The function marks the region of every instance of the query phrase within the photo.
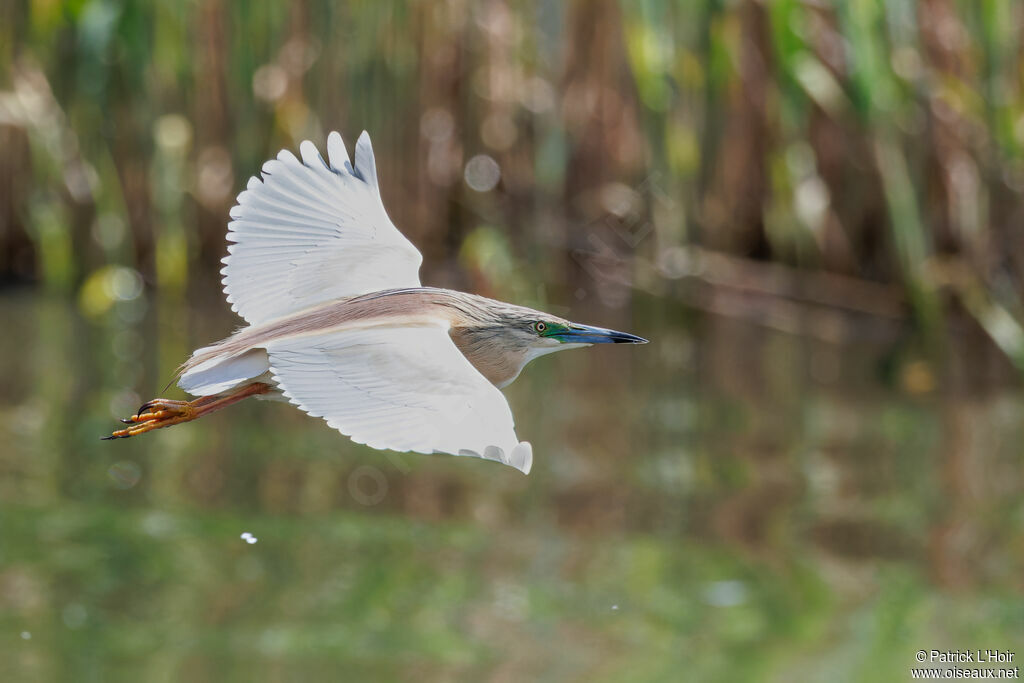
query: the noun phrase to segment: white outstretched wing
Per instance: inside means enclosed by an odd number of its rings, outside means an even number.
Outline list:
[[[503,394],[475,370],[450,339],[446,323],[439,322],[407,326],[384,325],[336,330],[327,333],[279,339],[266,344],[272,374],[287,398],[312,416],[323,417],[330,425],[357,442],[376,448],[426,453],[439,452],[493,459],[528,473],[532,465],[532,450],[529,443],[517,441],[512,414]]]
[[[232,309],[253,325],[330,300],[393,288],[420,286],[418,272],[422,257],[416,248],[400,233],[387,216],[380,197],[374,158],[368,134],[364,132],[357,142],[353,167],[340,135],[332,131],[327,140],[329,165],[309,140],[300,144],[301,161],[287,150],[263,165],[262,178],[252,177],[232,210],[227,239],[230,243],[222,271],[224,289]]]

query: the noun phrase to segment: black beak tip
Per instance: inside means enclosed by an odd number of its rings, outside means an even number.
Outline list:
[[[614,338],[614,343],[642,344],[646,344],[650,342],[648,340],[638,336],[625,333],[620,333],[621,335]]]

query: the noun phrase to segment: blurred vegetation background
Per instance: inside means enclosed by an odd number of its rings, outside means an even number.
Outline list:
[[[1017,370],[1024,367],[1024,4],[1010,0],[828,0],[315,2],[8,0],[0,4],[0,460],[0,676],[6,680],[333,680],[340,672],[373,680],[677,680],[903,680],[919,648],[1018,647],[1024,640],[1024,476],[1019,465],[1024,411]],[[638,353],[583,352],[533,364],[508,391],[521,437],[533,440],[538,462],[529,480],[461,459],[385,454],[354,445],[295,410],[259,403],[144,439],[101,445],[96,439],[162,387],[189,350],[223,336],[240,322],[227,310],[217,281],[230,205],[265,158],[336,129],[351,143],[363,128],[373,136],[384,202],[395,224],[424,252],[423,282],[491,295],[652,338]]]
[[[1021,211],[1024,182],[1024,84],[1019,36],[1024,10],[1012,1],[919,0],[828,2],[778,1],[508,3],[281,3],[259,7],[229,2],[10,1],[0,17],[0,278],[80,294],[86,308],[103,309],[102,287],[90,280],[115,276],[110,266],[125,266],[166,295],[211,284],[223,252],[226,217],[236,193],[270,154],[336,128],[351,137],[369,128],[378,150],[389,212],[427,256],[427,281],[457,282],[456,261],[470,266],[481,290],[542,282],[573,292],[584,278],[597,276],[603,301],[623,305],[634,288],[689,297],[694,305],[719,306],[690,279],[874,315],[908,317],[933,346],[942,344],[948,315],[965,316],[1020,366],[1024,361]],[[510,264],[525,257],[538,269],[515,278]]]

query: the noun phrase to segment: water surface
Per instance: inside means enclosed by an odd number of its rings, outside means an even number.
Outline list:
[[[592,305],[578,315],[586,321],[639,333],[653,341],[644,347],[600,347],[541,358],[507,390],[521,437],[534,443],[535,465],[530,477],[492,463],[452,457],[385,454],[355,444],[285,404],[249,402],[187,425],[116,443],[97,440],[142,401],[159,392],[191,349],[227,333],[237,322],[220,302],[124,301],[100,316],[84,317],[73,302],[9,290],[0,301],[0,592],[0,660],[5,680],[105,681],[480,680],[604,681],[903,680],[920,648],[1007,648],[1024,643],[1021,439],[1023,402],[1015,388],[939,387],[931,371],[888,340],[819,341],[640,297],[632,317]]]

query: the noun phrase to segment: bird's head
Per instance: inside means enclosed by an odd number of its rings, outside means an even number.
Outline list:
[[[517,377],[525,364],[537,357],[558,351],[605,343],[621,343],[638,344],[647,343],[646,339],[628,333],[576,323],[544,312],[474,296],[475,311],[461,325],[453,329],[453,337],[462,351],[478,370],[499,387],[507,385]]]

